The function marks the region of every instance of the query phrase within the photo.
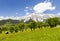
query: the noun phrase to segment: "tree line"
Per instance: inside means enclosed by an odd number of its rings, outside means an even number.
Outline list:
[[[22,22],[20,22],[17,24],[11,24],[10,22],[3,25],[0,25],[0,33],[4,32],[2,31],[6,32],[6,31],[11,33],[16,32],[17,33],[19,31],[23,32],[25,30],[30,29],[32,31],[36,29],[36,28],[40,28],[39,29],[43,27],[48,27],[53,28],[57,26],[58,25],[60,25],[60,18],[59,17],[55,17],[53,18],[48,18],[46,21],[42,22],[36,22],[32,20],[27,23],[26,21],[26,23]]]

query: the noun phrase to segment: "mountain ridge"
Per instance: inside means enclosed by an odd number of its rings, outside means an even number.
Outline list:
[[[35,13],[31,13],[33,14],[29,14],[24,16],[9,16],[3,17],[5,16],[0,16],[0,20],[5,20],[9,19],[16,20],[21,20],[19,21],[24,20],[24,22],[29,21],[31,19],[37,22],[40,21],[41,22],[46,19],[49,18],[57,17],[57,15],[51,14],[47,14]]]

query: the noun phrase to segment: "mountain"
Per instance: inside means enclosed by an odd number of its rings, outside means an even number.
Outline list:
[[[25,23],[26,22],[30,20],[33,20],[37,22],[41,22],[47,19],[48,18],[52,18],[57,16],[53,14],[47,14],[35,13],[31,13],[33,14],[29,14],[24,16],[7,16],[3,17],[5,16],[0,16],[0,20],[5,20],[9,19],[22,21],[22,19]]]
[[[0,20],[0,25],[9,24],[17,24],[21,22],[18,20],[6,19],[8,20]]]
[[[52,14],[42,14],[38,13],[37,15],[37,13],[34,13],[24,16],[23,20],[24,18],[24,22],[29,21],[31,19],[37,22],[41,22],[49,18],[58,17],[56,15]]]

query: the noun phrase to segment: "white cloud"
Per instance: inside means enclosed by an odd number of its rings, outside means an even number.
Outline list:
[[[30,12],[27,11],[33,10],[36,11],[32,13],[34,16],[35,12],[37,12],[37,14],[40,13],[44,14],[42,13],[45,12],[47,10],[53,10],[57,7],[52,6],[52,3],[50,2],[43,2],[39,3],[32,8],[28,7],[25,7],[25,10],[23,10],[27,12],[26,15],[30,14]],[[19,18],[21,17],[16,17],[12,16],[8,17],[10,16],[3,17],[5,16],[0,16],[0,20],[7,19],[14,19],[14,20],[18,19],[16,20],[23,19],[23,17]],[[59,15],[60,15],[60,13],[56,14]],[[17,12],[16,14],[18,14]]]
[[[26,15],[31,14],[27,12]]]
[[[16,14],[18,14],[17,12]]]
[[[4,17],[5,16],[0,16],[0,20],[4,20],[3,19],[5,20],[10,18],[8,16]]]
[[[33,10],[31,7],[29,10]]]
[[[5,20],[9,19],[18,20],[21,18],[17,16],[0,16],[0,20]]]
[[[60,16],[60,13],[57,13],[58,16]]]
[[[53,7],[51,2],[42,2],[40,3],[39,3],[33,7],[33,10],[36,12],[42,13],[46,11],[47,10],[54,10],[55,9],[54,5]]]
[[[24,10],[26,12],[30,10]]]
[[[29,7],[25,7],[25,9],[29,9]]]

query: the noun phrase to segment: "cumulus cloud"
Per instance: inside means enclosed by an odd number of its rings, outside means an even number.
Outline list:
[[[51,2],[42,2],[40,3],[39,3],[33,7],[33,10],[36,12],[42,13],[46,11],[47,10],[54,10],[55,9],[54,5],[53,7]]]

